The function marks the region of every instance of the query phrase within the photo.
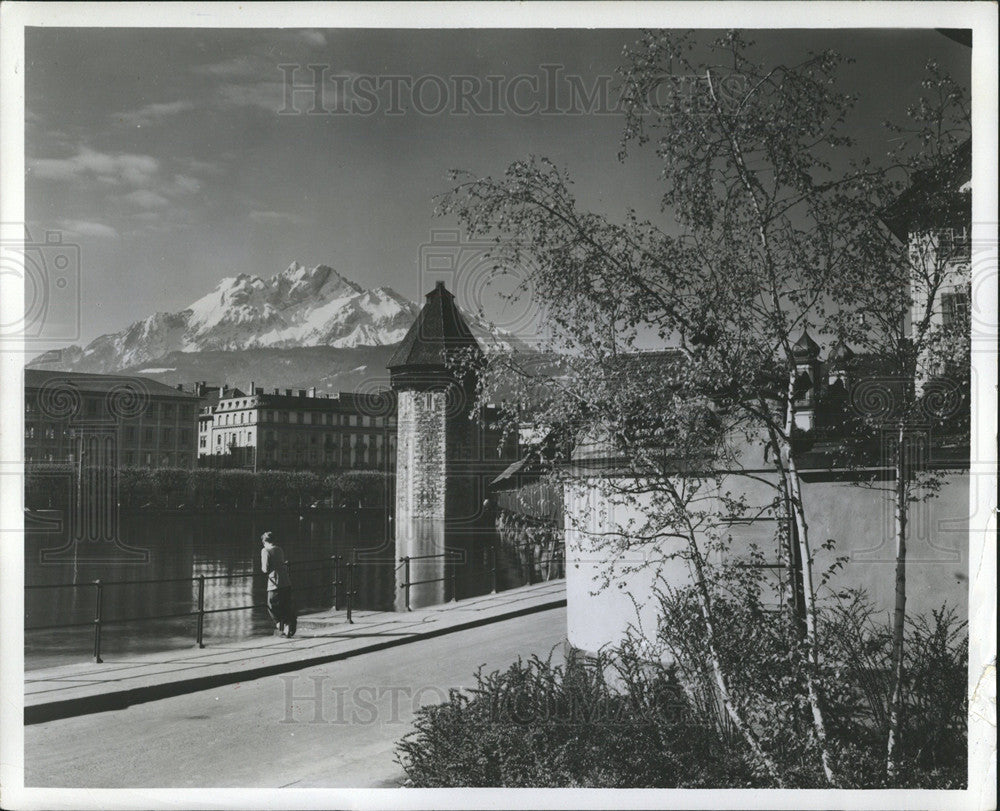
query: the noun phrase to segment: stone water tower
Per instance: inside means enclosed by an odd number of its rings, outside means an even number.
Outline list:
[[[454,596],[453,573],[461,570],[482,531],[482,505],[487,478],[480,462],[484,461],[483,432],[472,414],[475,384],[472,374],[455,374],[455,357],[482,358],[482,350],[443,283],[438,281],[411,328],[387,365],[398,404],[395,540],[397,558],[412,558],[408,566],[409,582],[409,608],[441,604]],[[408,568],[401,566],[396,576],[396,610],[406,609],[405,590],[401,588]]]

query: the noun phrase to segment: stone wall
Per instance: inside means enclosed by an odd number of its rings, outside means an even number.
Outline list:
[[[613,533],[631,521],[643,522],[643,497],[629,496],[631,503],[606,498],[601,488],[582,485],[567,489],[565,496],[568,620],[569,642],[587,652],[621,641],[631,624],[647,635],[655,632],[657,609],[653,588],[657,572],[674,585],[691,582],[685,561],[663,560],[670,547],[636,547],[615,558],[616,567],[634,570],[603,589],[600,581],[610,562],[609,551],[594,540],[602,533]],[[881,490],[821,477],[803,484],[816,581],[839,555],[849,555],[849,562],[816,596],[821,599],[843,588],[865,588],[883,620],[888,621],[894,600],[894,550],[891,494]],[[963,619],[968,615],[969,560],[968,519],[978,507],[969,500],[969,472],[962,471],[947,475],[937,496],[911,505],[911,530],[908,547],[908,614],[925,614],[945,603],[957,609]],[[739,555],[754,541],[764,549],[775,549],[773,517],[731,525],[732,554]],[[774,491],[766,482],[733,475],[723,486],[746,493],[750,504],[767,502]],[[836,542],[832,552],[820,547],[829,538]]]

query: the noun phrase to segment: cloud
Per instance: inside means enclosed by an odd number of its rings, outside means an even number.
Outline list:
[[[217,89],[219,101],[223,106],[259,108],[274,114],[283,108],[285,100],[285,90],[284,83],[280,81],[261,81],[246,84],[228,83],[220,84]]]
[[[316,30],[305,30],[296,32],[295,37],[304,44],[316,47],[323,47],[327,45],[327,40],[325,35],[322,31]]]
[[[287,212],[268,210],[254,210],[249,213],[250,220],[260,223],[297,223],[302,222],[302,218],[295,214]]]
[[[166,207],[169,203],[169,200],[161,194],[145,189],[140,189],[124,195],[124,200],[133,206],[144,209],[150,209]]]
[[[112,117],[118,122],[130,126],[148,126],[165,118],[194,109],[195,105],[191,101],[180,100],[171,102],[147,104],[135,110],[117,113]]]
[[[86,147],[81,147],[76,154],[68,158],[45,158],[32,160],[29,164],[29,172],[38,178],[50,180],[71,180],[90,177],[97,177],[103,182],[115,185],[126,183],[135,186],[148,186],[155,180],[160,164],[154,157],[144,155],[124,154],[113,155],[96,151]]]
[[[201,181],[196,178],[182,174],[178,174],[174,176],[172,187],[178,193],[184,194],[196,192],[201,189],[202,185]]]
[[[119,239],[119,233],[113,228],[104,224],[90,221],[72,220],[64,220],[60,223],[66,232],[80,236],[89,236],[102,238]]]
[[[254,55],[236,57],[220,62],[196,66],[192,68],[193,73],[229,79],[250,79],[258,77],[262,71],[268,69],[275,69],[275,60],[267,59]]]

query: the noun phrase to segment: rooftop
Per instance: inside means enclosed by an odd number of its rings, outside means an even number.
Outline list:
[[[464,349],[470,349],[475,353],[482,353],[481,348],[454,302],[454,295],[447,290],[443,282],[438,282],[433,290],[426,294],[426,301],[416,320],[387,364],[388,369],[424,369],[443,370],[447,368],[449,353]]]
[[[25,389],[40,389],[44,387],[56,387],[62,385],[72,386],[79,391],[105,394],[127,388],[139,389],[152,397],[177,399],[196,402],[199,398],[194,393],[183,391],[145,377],[121,375],[110,375],[25,368]]]

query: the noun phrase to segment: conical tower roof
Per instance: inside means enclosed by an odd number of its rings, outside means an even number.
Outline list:
[[[394,386],[413,375],[426,379],[436,376],[451,376],[448,367],[449,356],[461,351],[470,351],[478,356],[482,354],[481,347],[455,304],[453,295],[440,280],[433,290],[426,294],[425,303],[413,324],[387,364],[392,377]]]
[[[804,328],[800,337],[792,347],[792,354],[796,360],[807,359],[815,359],[819,357],[820,351],[820,347],[812,338],[808,333],[807,328]]]
[[[835,366],[842,365],[849,362],[855,357],[855,353],[850,348],[842,339],[839,339],[831,349],[827,359],[827,362]]]

